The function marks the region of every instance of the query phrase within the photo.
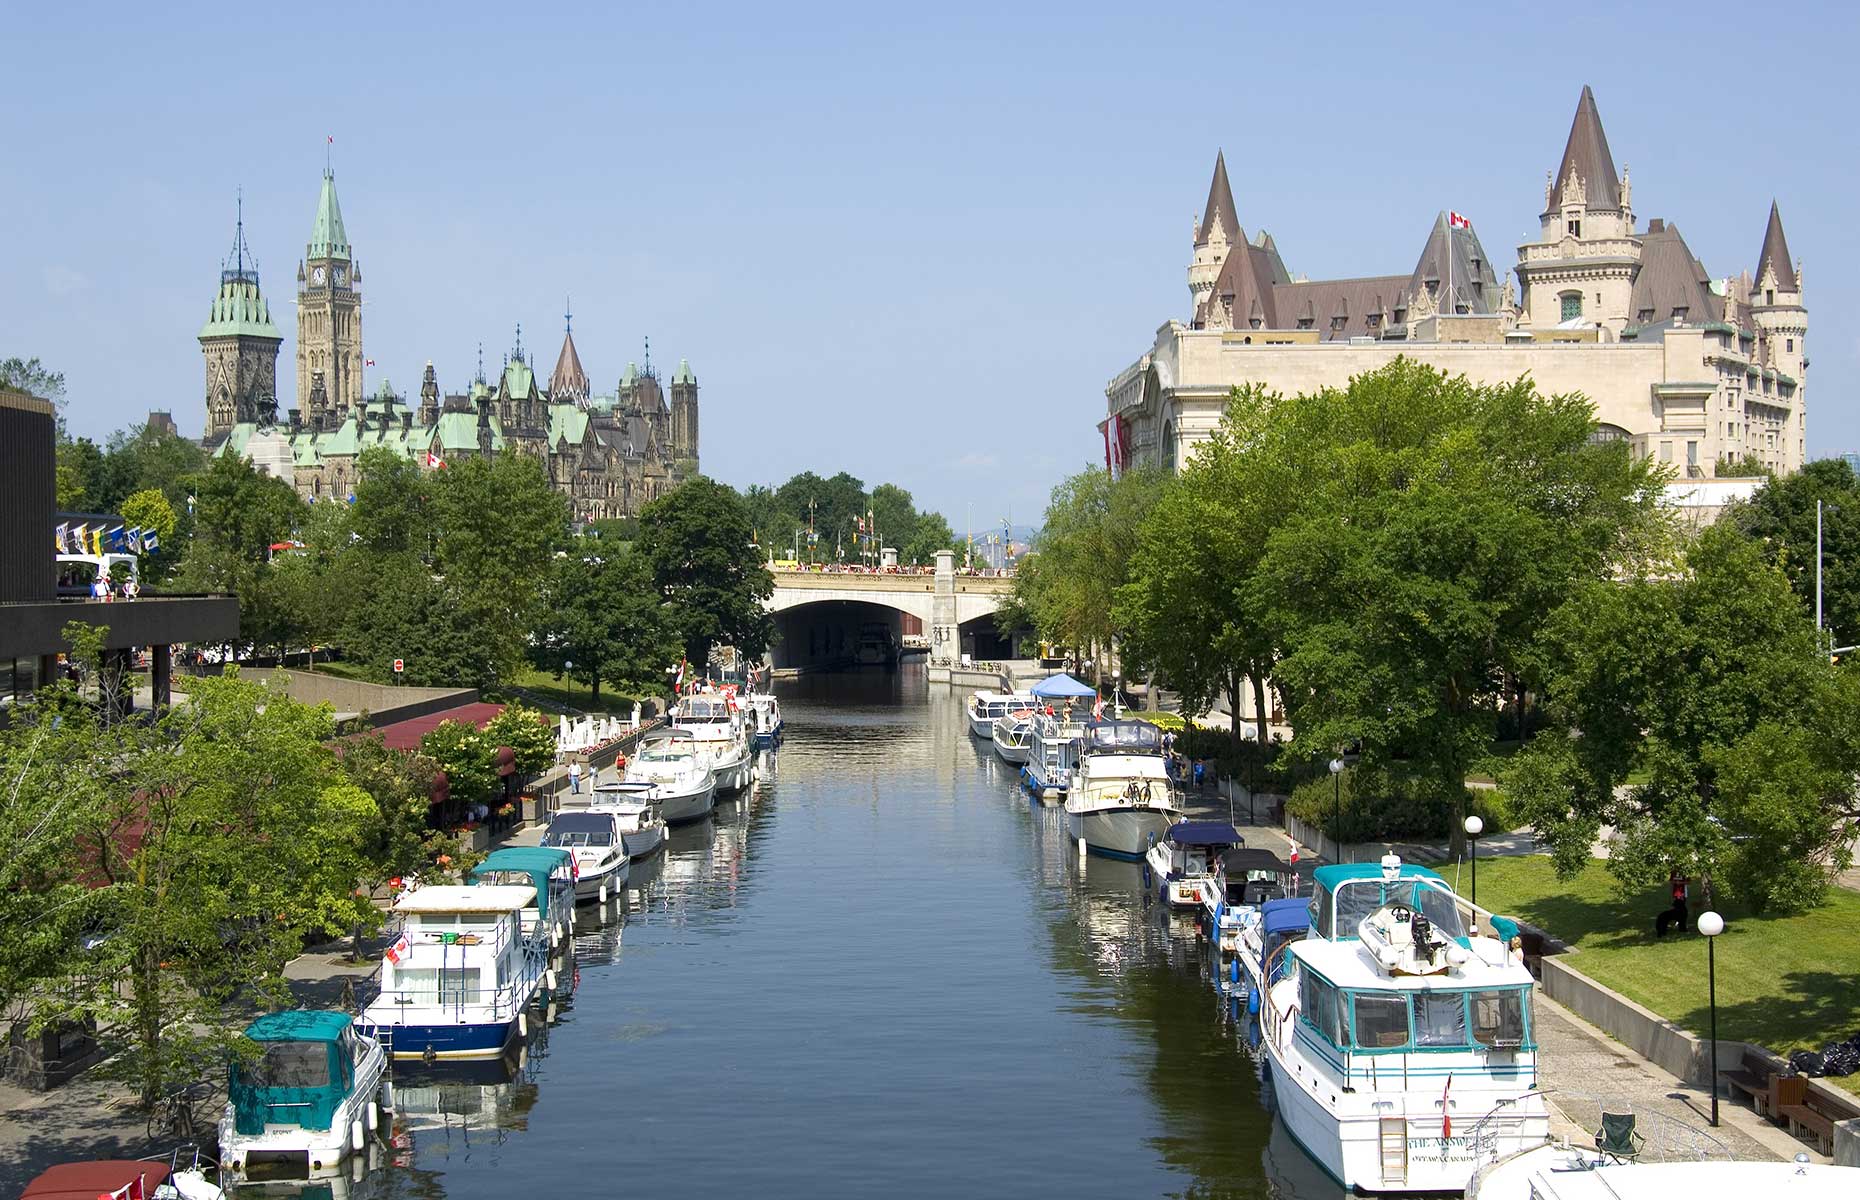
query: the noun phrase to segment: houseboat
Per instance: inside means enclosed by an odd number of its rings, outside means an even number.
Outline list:
[[[1094,853],[1132,861],[1142,861],[1153,840],[1159,840],[1181,816],[1174,804],[1158,728],[1147,721],[1100,721],[1087,726],[1065,799],[1069,835]]]
[[[724,796],[743,790],[753,781],[754,763],[744,717],[734,697],[721,692],[704,692],[682,698],[673,712],[672,723],[675,731],[688,734],[699,762],[709,768],[715,780],[715,792]]]
[[[654,802],[667,825],[674,826],[703,819],[714,811],[716,787],[714,772],[699,759],[692,737],[680,731],[647,743],[628,764],[623,778],[618,785],[604,785],[598,790],[603,793],[628,791]]]

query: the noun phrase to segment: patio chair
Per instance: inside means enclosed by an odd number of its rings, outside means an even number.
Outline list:
[[[1645,1146],[1645,1138],[1636,1131],[1636,1118],[1632,1112],[1622,1113],[1603,1111],[1601,1115],[1601,1128],[1595,1135],[1595,1145],[1599,1151],[1617,1159],[1633,1161],[1638,1158]]]

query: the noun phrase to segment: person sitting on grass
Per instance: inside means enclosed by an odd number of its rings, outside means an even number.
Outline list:
[[[1672,903],[1655,918],[1655,938],[1663,938],[1671,927],[1675,925],[1682,931],[1688,923],[1687,899],[1688,895],[1688,882],[1686,876],[1675,868],[1670,874],[1668,884]]]

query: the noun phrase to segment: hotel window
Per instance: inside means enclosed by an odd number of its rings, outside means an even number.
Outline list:
[[[1571,292],[1563,294],[1560,298],[1561,312],[1560,320],[1565,321],[1579,319],[1582,314],[1582,298],[1580,293]]]
[[[1773,289],[1768,289],[1765,293],[1765,305],[1774,305],[1775,301],[1774,298],[1775,294]]]
[[[1793,353],[1795,349],[1794,340],[1793,338],[1785,339],[1786,351]]]
[[[1672,310],[1672,318],[1676,321],[1684,321],[1688,315],[1689,309],[1685,306],[1675,306]]]

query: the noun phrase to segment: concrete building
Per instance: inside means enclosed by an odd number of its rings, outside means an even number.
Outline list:
[[[543,386],[518,335],[496,378],[487,380],[481,363],[468,391],[442,396],[433,363],[427,362],[416,403],[383,380],[371,396],[364,393],[360,277],[331,172],[324,170],[311,236],[298,270],[297,405],[281,421],[275,399],[275,361],[280,341],[244,244],[242,219],[209,321],[199,336],[207,362],[207,445],[218,452],[243,454],[261,469],[292,484],[306,500],[345,499],[353,493],[357,457],[370,448],[384,448],[431,470],[466,457],[518,453],[540,461],[552,486],[570,498],[576,520],[627,517],[698,470],[698,380],[683,360],[665,388],[651,361],[649,342],[642,366],[630,362],[612,394],[594,393],[572,334],[572,315],[565,313],[564,341],[548,386]]]
[[[1596,406],[1600,437],[1628,439],[1637,453],[1672,465],[1681,479],[1712,479],[1719,461],[1747,461],[1788,473],[1804,462],[1807,322],[1799,264],[1791,259],[1778,208],[1771,207],[1754,270],[1713,278],[1691,252],[1676,226],[1659,217],[1637,225],[1628,173],[1616,170],[1593,95],[1584,87],[1560,162],[1547,176],[1537,238],[1518,247],[1515,267],[1499,274],[1469,220],[1450,212],[1436,217],[1411,272],[1313,281],[1290,272],[1274,239],[1263,231],[1249,240],[1241,225],[1223,156],[1218,155],[1204,215],[1194,225],[1189,269],[1192,316],[1160,327],[1149,350],[1109,382],[1102,431],[1108,468],[1149,462],[1176,468],[1217,425],[1232,388],[1257,383],[1286,394],[1339,386],[1402,355],[1478,382],[1510,381],[1528,373],[1545,394],[1581,392]]]

